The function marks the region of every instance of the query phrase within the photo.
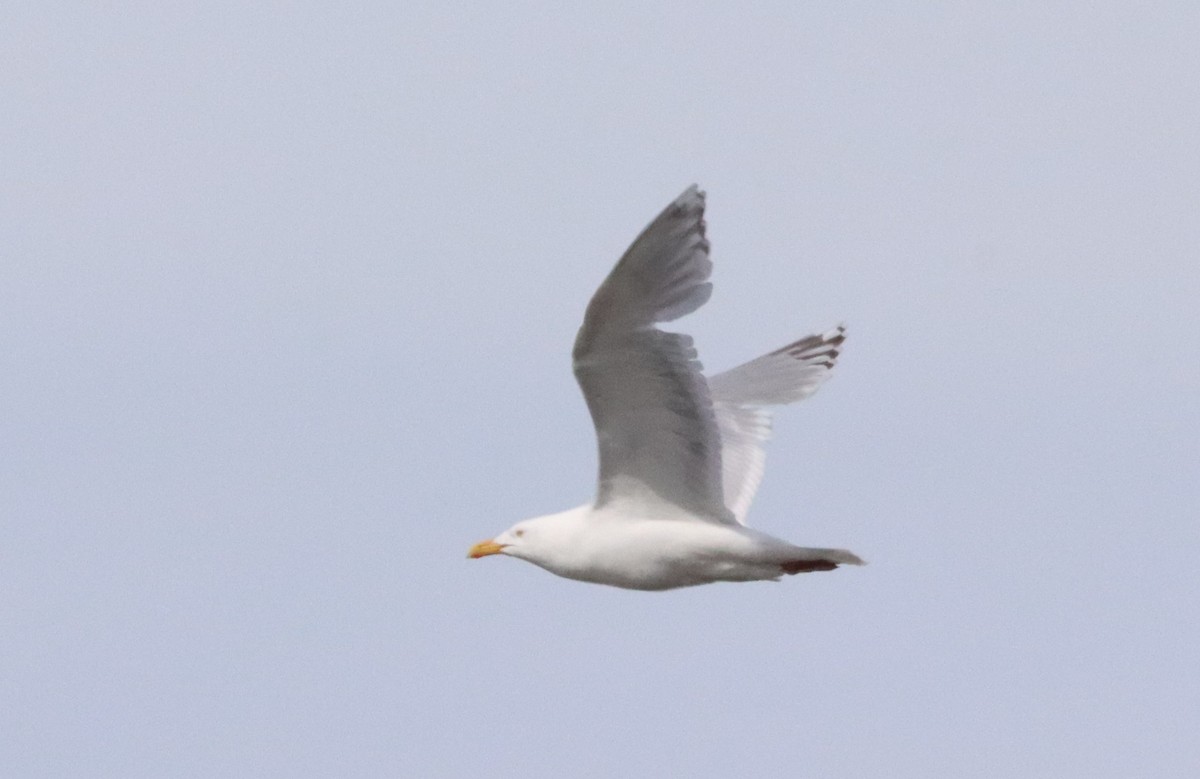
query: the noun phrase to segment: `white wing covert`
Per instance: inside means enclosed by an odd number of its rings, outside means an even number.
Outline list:
[[[711,296],[709,246],[705,237],[704,194],[693,185],[668,206],[635,240],[591,299],[573,349],[574,370],[596,427],[599,451],[599,479],[596,507],[630,496],[654,497],[706,519],[723,523],[735,522],[724,500],[721,464],[721,439],[708,388],[690,336],[658,330],[654,324],[671,321],[699,309]]]

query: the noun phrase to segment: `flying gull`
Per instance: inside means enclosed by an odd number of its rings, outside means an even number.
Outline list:
[[[595,425],[599,449],[599,482],[594,502],[567,511],[523,520],[501,534],[470,548],[469,558],[502,555],[523,559],[562,577],[638,590],[664,590],[721,581],[779,580],[783,575],[834,570],[841,564],[864,564],[858,556],[844,549],[801,547],[745,526],[746,515],[763,474],[765,442],[770,432],[770,408],[808,398],[829,376],[845,338],[844,326],[809,336],[715,376],[704,377],[690,336],[658,329],[655,324],[673,321],[700,308],[711,296],[709,244],[705,236],[705,195],[693,185],[672,202],[636,239],[592,297],[573,347],[573,368]]]

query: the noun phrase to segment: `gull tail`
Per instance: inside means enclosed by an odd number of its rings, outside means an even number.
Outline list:
[[[780,563],[781,572],[790,575],[809,572],[836,570],[840,564],[865,565],[864,561],[852,552],[842,549],[814,548],[804,548],[796,547],[790,558]]]

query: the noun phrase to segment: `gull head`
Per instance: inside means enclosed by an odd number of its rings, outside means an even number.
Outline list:
[[[538,554],[539,541],[545,541],[546,532],[539,532],[536,521],[526,519],[493,538],[476,544],[468,552],[468,558],[475,559],[500,554],[531,560]]]
[[[545,567],[562,556],[565,550],[569,549],[580,522],[581,516],[588,506],[575,510],[523,520],[493,538],[476,544],[469,549],[467,557],[474,559],[501,554],[525,560]]]

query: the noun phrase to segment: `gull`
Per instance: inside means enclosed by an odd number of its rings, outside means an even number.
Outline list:
[[[599,479],[595,501],[567,511],[523,520],[492,539],[472,546],[469,558],[504,555],[524,560],[565,578],[637,590],[657,591],[724,581],[779,580],[783,575],[834,570],[841,564],[864,564],[858,556],[844,549],[801,547],[746,526],[746,514],[763,475],[765,442],[770,432],[770,407],[793,403],[810,396],[830,376],[845,338],[845,326],[805,338],[706,379],[690,336],[656,328],[699,309],[711,296],[709,245],[705,233],[705,194],[693,185],[661,212],[634,241],[592,297],[573,347],[573,368],[595,426],[599,451]]]

